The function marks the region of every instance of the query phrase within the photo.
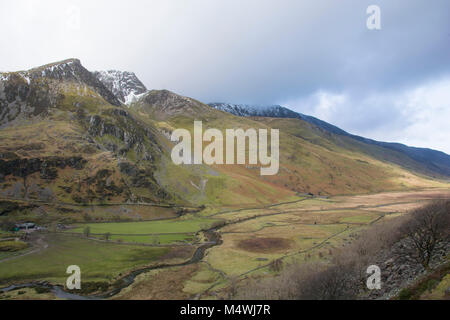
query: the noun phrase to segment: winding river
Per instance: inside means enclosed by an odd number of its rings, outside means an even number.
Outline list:
[[[72,300],[100,300],[110,298],[118,294],[123,289],[133,284],[137,276],[148,271],[173,267],[189,265],[200,262],[204,257],[206,250],[222,243],[220,235],[217,231],[220,227],[216,227],[203,232],[205,235],[208,241],[197,248],[191,258],[187,261],[177,264],[163,264],[144,268],[134,271],[120,279],[121,284],[117,287],[105,294],[101,295],[87,296],[89,295],[80,295],[65,291],[63,287],[59,285],[54,285],[44,282],[33,282],[16,285],[12,285],[4,288],[0,288],[0,292],[4,293],[23,288],[38,287],[50,289],[53,294],[58,298]]]

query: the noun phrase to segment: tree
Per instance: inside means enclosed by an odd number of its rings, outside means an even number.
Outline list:
[[[91,231],[89,226],[86,226],[83,230],[83,232],[86,238],[87,236],[87,239],[90,235],[90,233]]]
[[[153,245],[158,245],[160,244],[159,237],[157,236],[152,236],[152,241]]]
[[[411,242],[413,251],[412,254],[417,261],[426,269],[429,269],[429,265],[436,251],[444,240],[448,239],[450,227],[450,201],[438,201],[416,210],[412,212],[410,220],[405,223],[404,230],[406,236]]]
[[[275,272],[280,272],[282,270],[283,266],[283,261],[280,259],[276,259],[271,262],[269,266],[269,270]]]
[[[301,279],[297,299],[304,300],[341,300],[354,299],[358,291],[359,285],[358,278],[353,267],[349,265],[334,265],[320,271],[311,273],[303,279]]]

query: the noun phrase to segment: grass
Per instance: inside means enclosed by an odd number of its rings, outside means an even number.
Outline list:
[[[89,227],[91,234],[104,234],[109,232],[113,235],[155,235],[164,233],[194,233],[202,229],[209,228],[211,224],[219,220],[212,219],[190,218],[185,219],[181,218],[180,219],[170,220],[163,220],[139,222],[109,223],[96,223],[84,224],[77,228],[69,230],[68,232],[83,233],[84,227]]]
[[[14,290],[10,292],[4,293],[0,293],[0,300],[8,299],[9,300],[52,300],[56,299],[56,298],[54,294],[50,292],[43,293],[39,292],[37,292],[35,288],[21,288],[23,289]]]
[[[281,225],[273,225],[257,231],[253,231],[253,225],[259,225],[252,220],[236,226],[240,233],[227,233],[222,235],[224,243],[222,246],[212,248],[207,256],[207,260],[214,268],[219,269],[230,275],[234,276],[243,274],[260,266],[267,264],[271,261],[279,258],[313,248],[332,236],[347,229],[346,225],[339,224],[321,225],[305,225],[301,224]],[[245,250],[239,247],[240,241],[250,239],[260,239],[263,238],[280,238],[290,240],[290,247],[280,250],[269,250],[266,252],[255,252],[251,250]],[[328,247],[334,245],[334,241],[330,240],[323,246]],[[264,262],[261,258],[265,258]],[[263,220],[267,218],[260,218]]]
[[[5,232],[7,231],[0,230],[0,239],[10,238],[15,237],[14,233],[10,232]]]
[[[450,263],[447,256],[447,262],[419,279],[414,283],[407,287],[402,289],[397,296],[396,299],[401,300],[415,300],[422,299],[426,300],[447,299],[449,298],[446,292],[450,286]]]
[[[211,270],[206,265],[202,265],[194,276],[189,279],[184,285],[183,291],[189,293],[193,295],[200,293],[206,290],[218,281],[222,279],[219,273]]]
[[[111,236],[111,240],[115,241],[119,241],[127,243],[136,243],[155,244],[159,244],[163,245],[175,243],[189,243],[194,241],[195,237],[191,234],[163,234],[165,235],[149,236],[127,236],[123,235]]]
[[[129,299],[136,300],[188,300],[192,295],[184,291],[184,283],[193,276],[194,276],[199,267],[196,265],[191,264],[191,265],[172,267],[164,269],[150,271],[142,274],[137,277],[132,285],[122,290],[114,299],[120,299],[125,300]]]
[[[374,220],[378,218],[380,215],[381,214],[371,213],[365,213],[367,214],[360,215],[356,215],[348,217],[343,218],[342,217],[341,222],[347,223],[364,224],[365,224],[369,223]]]
[[[66,270],[69,265],[78,265],[81,269],[81,273],[82,281],[111,281],[119,275],[138,267],[150,264],[155,262],[171,250],[167,248],[160,248],[126,245],[121,245],[92,241],[75,237],[59,235],[48,235],[46,240],[50,244],[48,248],[38,252],[11,260],[0,263],[0,283],[5,284],[15,282],[21,282],[37,280],[45,280],[60,284],[64,284],[67,278]]]
[[[285,204],[268,209],[252,209],[223,213],[216,216],[228,220],[236,221],[240,218],[247,218],[267,214],[272,214],[229,225],[221,229],[223,242],[221,246],[211,248],[206,258],[213,268],[221,270],[229,275],[235,276],[243,274],[278,258],[284,257],[302,257],[304,261],[311,261],[311,259],[323,260],[329,258],[330,249],[338,247],[352,239],[352,235],[361,231],[380,216],[391,213],[385,211],[385,204],[401,203],[407,200],[412,203],[423,204],[422,200],[426,193],[422,192],[400,192],[378,195],[371,195],[348,197],[334,197],[330,199],[309,199],[295,203]],[[248,239],[264,239],[267,238],[283,238],[291,241],[290,247],[280,251],[273,250],[257,253],[250,250],[243,250],[239,245],[240,241]],[[426,191],[427,198],[440,197],[444,194],[444,190]],[[257,272],[252,272],[251,275],[265,274],[264,268]],[[404,212],[411,206],[407,205],[402,211]],[[288,262],[290,258],[284,259]]]
[[[0,260],[6,259],[21,255],[33,250],[33,248],[32,247],[28,247],[22,250],[16,251],[4,251],[0,252]]]
[[[112,233],[111,242],[98,242],[60,234],[50,236],[48,249],[9,261],[0,263],[0,278],[2,283],[20,282],[28,280],[47,280],[57,283],[64,283],[67,276],[65,272],[68,265],[76,264],[80,266],[82,271],[82,281],[95,282],[111,282],[119,275],[138,267],[161,261],[165,255],[169,256],[173,249],[130,245],[122,245],[112,242],[120,239],[125,242],[130,242],[154,244],[156,239],[160,244],[189,241],[198,230],[211,226],[219,217],[230,220],[262,214],[281,212],[281,214],[266,216],[230,225],[221,229],[223,243],[208,250],[204,260],[210,264],[213,269],[202,263],[181,268],[169,268],[137,281],[136,285],[124,292],[124,297],[134,297],[139,298],[158,297],[189,298],[217,284],[213,291],[228,286],[217,270],[234,277],[243,275],[268,277],[277,274],[264,266],[276,259],[286,257],[283,262],[288,263],[294,259],[305,261],[323,261],[331,258],[329,250],[340,246],[380,215],[386,213],[384,204],[399,203],[408,198],[411,202],[423,200],[424,192],[417,192],[351,197],[336,197],[329,199],[313,199],[291,204],[282,205],[269,209],[250,209],[222,214],[214,217],[200,217],[190,214],[176,219],[138,222],[110,223],[94,223],[82,224],[69,232],[83,232],[84,226],[89,226],[92,233],[98,233],[100,238],[107,232]],[[289,246],[256,252],[240,246],[240,241],[250,239],[273,239],[282,238],[289,241]],[[443,278],[440,284],[435,281],[425,286],[431,298],[443,295],[448,278]],[[173,281],[176,282],[176,293],[171,291]],[[206,209],[207,214],[218,211],[214,209]],[[438,190],[434,193],[442,195],[443,190]],[[362,209],[360,205],[367,205],[371,207]],[[428,197],[432,198],[433,192],[429,191]]]
[[[447,274],[437,285],[429,294],[425,294],[420,297],[423,299],[432,299],[430,300],[448,299],[448,290],[450,287],[450,274]]]

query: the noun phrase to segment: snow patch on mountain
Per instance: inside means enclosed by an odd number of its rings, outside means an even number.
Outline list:
[[[348,133],[341,129],[324,121],[323,121],[312,116],[306,115],[302,113],[295,112],[279,105],[253,105],[241,104],[219,103],[210,103],[209,106],[222,111],[230,113],[237,116],[250,117],[254,116],[259,117],[286,118],[290,118],[301,119],[322,129],[336,134],[349,135]]]
[[[243,104],[217,103],[210,103],[209,105],[215,109],[230,113],[239,116],[247,117],[256,116],[264,117],[285,118],[302,118],[300,114],[288,109],[278,105],[271,105],[263,106]]]
[[[139,99],[143,95],[147,92],[147,88],[145,86],[137,77],[133,72],[113,70],[107,71],[97,71],[93,73],[114,95],[118,98],[120,102],[126,105],[129,105]]]
[[[60,80],[67,79],[76,80],[80,81],[83,76],[83,71],[85,71],[81,64],[80,60],[76,59],[68,59],[63,61],[57,62],[39,67],[26,71],[19,72],[23,77],[23,73],[28,74],[30,78],[46,77]]]
[[[9,74],[7,73],[1,73],[0,71],[0,81],[8,81],[9,77]]]
[[[30,74],[26,71],[23,71],[16,73],[21,76],[28,84],[29,85],[31,81],[30,76]],[[8,81],[10,78],[11,73],[1,72],[0,73],[0,81]]]

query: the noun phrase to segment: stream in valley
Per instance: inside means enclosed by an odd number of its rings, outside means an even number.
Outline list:
[[[65,291],[63,286],[50,284],[46,282],[33,282],[8,286],[4,288],[0,288],[0,292],[6,293],[15,290],[21,289],[23,288],[38,287],[49,289],[57,298],[73,300],[98,300],[110,298],[118,294],[123,289],[133,284],[137,276],[146,272],[153,270],[161,269],[180,266],[184,266],[200,262],[204,257],[206,250],[222,243],[220,235],[217,231],[219,227],[215,227],[204,232],[205,235],[208,241],[198,247],[190,259],[182,263],[174,264],[162,264],[154,266],[146,267],[134,271],[120,279],[120,284],[112,290],[105,294],[101,295],[95,295],[91,296],[87,295],[80,295]]]

